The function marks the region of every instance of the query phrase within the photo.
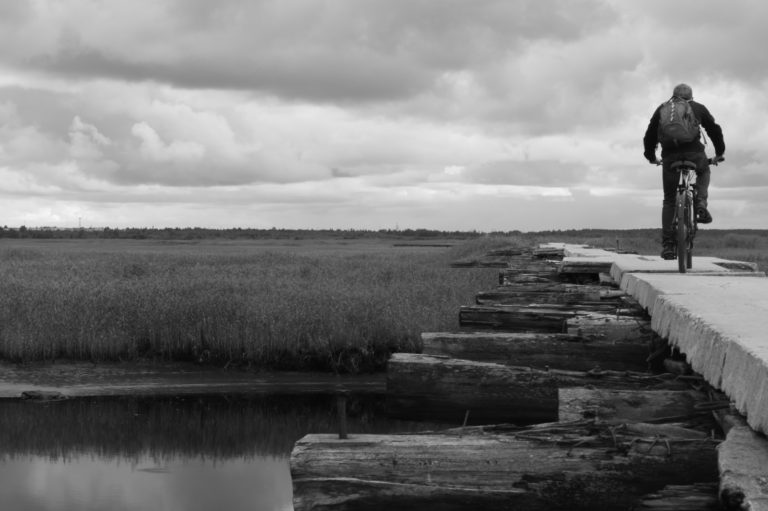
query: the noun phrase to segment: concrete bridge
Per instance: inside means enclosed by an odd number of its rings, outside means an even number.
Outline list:
[[[651,314],[653,330],[686,356],[693,370],[700,374],[713,386],[723,391],[732,401],[734,407],[745,417],[749,427],[743,424],[734,425],[719,450],[721,487],[730,485],[747,497],[741,509],[768,509],[768,442],[765,437],[768,432],[768,279],[752,264],[707,257],[694,257],[692,270],[685,274],[677,273],[677,261],[665,261],[658,257],[621,254],[574,245],[564,245],[563,269],[576,272],[581,267],[593,267],[601,263],[622,290],[636,299]]]
[[[754,264],[715,258],[695,257],[692,272],[679,275],[676,262],[559,243],[543,245],[531,251],[505,251],[499,274],[499,287],[476,294],[476,304],[460,307],[458,331],[422,333],[423,353],[393,353],[387,367],[387,412],[397,417],[457,425],[428,433],[347,435],[345,425],[338,434],[310,434],[296,442],[291,459],[295,509],[420,509],[427,505],[451,510],[476,509],[693,509],[768,510],[768,325],[768,278]],[[473,265],[488,266],[488,260],[477,260]],[[671,348],[686,355],[688,365]]]

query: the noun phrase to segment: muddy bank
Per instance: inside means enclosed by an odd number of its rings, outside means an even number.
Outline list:
[[[193,364],[117,363],[113,364],[70,362],[23,364],[0,362],[0,398],[22,398],[22,393],[34,391],[57,392],[65,397],[162,395],[277,393],[295,394],[310,393],[332,393],[340,387],[351,392],[384,393],[386,384],[386,377],[384,373],[357,375],[338,375],[321,373],[253,371],[204,368]]]

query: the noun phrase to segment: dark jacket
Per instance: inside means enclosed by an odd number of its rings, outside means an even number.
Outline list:
[[[721,127],[715,121],[713,116],[704,105],[691,100],[689,103],[699,123],[705,130],[714,147],[715,155],[723,155],[725,150],[725,146]],[[655,153],[658,142],[658,129],[660,118],[661,104],[655,111],[651,118],[643,140],[644,144],[644,156],[651,162],[655,162],[656,157]],[[661,155],[662,159],[673,154],[687,152],[704,152],[704,146],[699,138],[699,139],[684,144],[674,145],[662,146]]]

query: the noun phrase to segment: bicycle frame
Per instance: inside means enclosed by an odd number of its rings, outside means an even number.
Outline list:
[[[697,202],[696,175],[696,166],[689,162],[681,162],[677,168],[680,172],[679,182],[677,187],[675,211],[673,219],[673,227],[676,233],[678,268],[681,274],[692,268],[692,257],[693,245],[697,229],[696,213],[693,208]]]

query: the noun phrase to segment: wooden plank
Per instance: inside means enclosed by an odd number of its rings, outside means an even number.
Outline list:
[[[623,339],[617,340],[589,339],[573,335],[554,333],[456,332],[422,333],[421,337],[424,354],[478,361],[520,366],[528,366],[540,369],[552,368],[584,371],[599,367],[604,369],[642,371],[648,368],[646,360],[650,352],[649,342],[646,338]]]
[[[659,490],[670,484],[689,484],[716,479],[715,443],[703,432],[682,429],[670,437],[668,429],[649,424],[609,428],[590,422],[539,425],[529,428],[463,428],[437,433],[398,435],[352,435],[344,441],[333,435],[308,435],[296,442],[290,461],[295,509],[299,511],[326,509],[359,510],[419,510],[424,509],[459,510],[473,509],[494,510],[523,509],[527,511],[629,509],[650,491]]]
[[[528,367],[519,367],[418,354],[396,353],[388,360],[386,406],[388,414],[394,417],[416,420],[427,420],[461,424],[466,420],[468,424],[484,424],[506,422],[529,424],[556,420],[558,412],[558,389],[566,387],[587,387],[625,389],[658,388],[679,389],[682,384],[670,379],[666,376],[639,372],[594,370],[590,371],[540,370]]]

